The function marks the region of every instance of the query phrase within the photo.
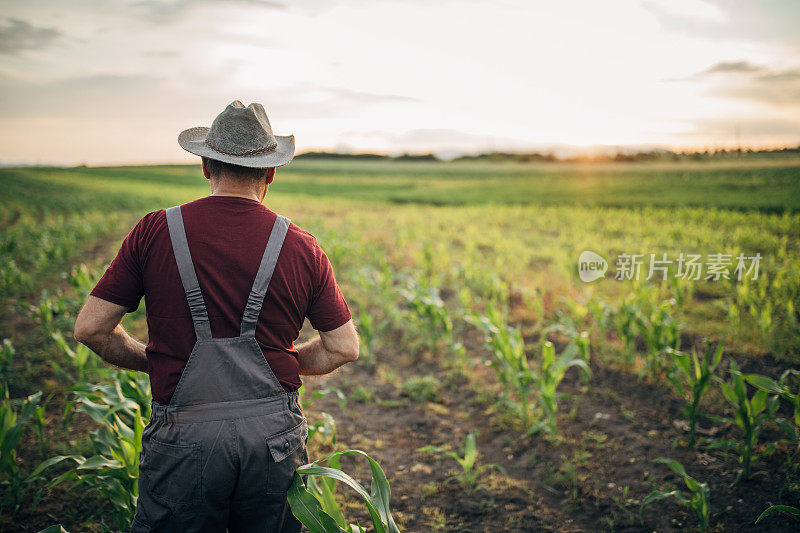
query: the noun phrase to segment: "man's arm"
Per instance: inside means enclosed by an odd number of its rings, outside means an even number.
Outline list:
[[[89,295],[75,322],[74,335],[75,339],[91,349],[107,362],[123,368],[140,371],[148,373],[148,365],[144,344],[130,336],[120,324],[127,308],[91,295]]]
[[[319,336],[312,339],[296,347],[299,353],[300,375],[321,375],[330,373],[345,364],[357,360],[359,353],[359,341],[352,318],[343,325],[333,330],[325,332],[319,332]]]

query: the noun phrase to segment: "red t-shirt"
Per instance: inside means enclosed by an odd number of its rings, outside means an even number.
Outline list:
[[[168,404],[195,343],[196,338],[187,301],[174,256],[164,209],[145,214],[125,239],[117,255],[90,294],[135,311],[144,295],[149,333],[149,342],[146,349],[153,398],[162,405]],[[239,335],[245,305],[277,214],[255,200],[238,197],[208,196],[183,205],[181,209],[192,259],[207,309],[213,338],[235,337]],[[298,353],[293,346],[305,319],[318,331],[329,331],[346,323],[352,316],[336,282],[330,261],[313,236],[292,223],[285,238],[262,308],[256,331],[256,339],[276,377],[287,392],[300,388]]]

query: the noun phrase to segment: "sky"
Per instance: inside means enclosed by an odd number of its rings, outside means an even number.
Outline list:
[[[298,152],[327,149],[346,152],[433,152],[443,155],[497,150],[590,153],[618,147],[682,149],[747,146],[800,146],[800,2],[793,0],[567,0],[563,1],[301,0],[291,2],[191,0],[4,0],[0,24],[0,163],[86,164],[196,162],[176,144],[179,132],[192,126],[207,126],[232,100],[264,104],[276,135],[295,134]]]

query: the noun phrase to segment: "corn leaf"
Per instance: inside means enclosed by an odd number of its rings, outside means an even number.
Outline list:
[[[800,509],[791,506],[783,505],[775,505],[768,508],[759,515],[755,522],[756,524],[764,518],[773,514],[777,512],[782,512],[794,516],[800,516]]]

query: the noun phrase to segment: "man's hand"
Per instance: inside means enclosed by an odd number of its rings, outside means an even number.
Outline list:
[[[347,323],[333,330],[319,333],[319,337],[310,340],[296,347],[299,353],[300,375],[321,375],[330,373],[345,364],[357,360],[359,353],[359,342],[353,321],[349,319]]]
[[[148,372],[148,363],[145,351],[145,345],[129,335],[120,324],[127,308],[90,295],[76,319],[74,331],[74,338],[91,349],[107,362],[126,369]]]

